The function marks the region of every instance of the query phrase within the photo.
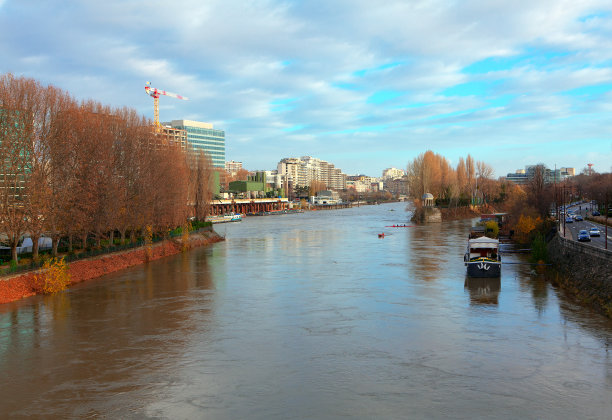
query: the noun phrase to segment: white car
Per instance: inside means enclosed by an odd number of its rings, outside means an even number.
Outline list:
[[[600,230],[598,228],[594,227],[589,230],[589,235],[592,237],[599,237],[600,235]]]

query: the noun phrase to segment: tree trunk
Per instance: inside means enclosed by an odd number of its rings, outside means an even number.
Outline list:
[[[11,250],[12,260],[16,263],[18,262],[17,249],[17,241],[12,241],[11,246]]]
[[[52,255],[53,257],[57,257],[57,253],[59,241],[59,236],[54,236],[52,239]]]
[[[124,245],[125,243],[126,235],[126,231],[125,229],[121,229],[120,231],[121,239],[121,244]]]
[[[31,238],[33,243],[32,246],[32,257],[33,261],[37,261],[39,257],[39,241],[40,235],[32,235]]]
[[[130,232],[130,243],[134,243],[135,241],[135,229],[132,229]]]
[[[109,247],[115,246],[114,245],[114,230],[111,230],[109,236]]]
[[[68,237],[68,251],[69,253],[73,252],[73,236],[71,233]]]
[[[87,234],[84,234],[82,237],[82,249],[85,250],[87,249]]]

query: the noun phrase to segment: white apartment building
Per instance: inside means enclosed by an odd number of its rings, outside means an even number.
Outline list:
[[[293,183],[294,186],[306,186],[310,185],[305,181],[307,180],[306,169],[302,162],[299,158],[283,158],[277,165],[277,173],[283,177],[283,180]]]
[[[366,184],[363,182],[359,180],[347,180],[347,188],[351,188],[355,190],[356,192],[360,193],[364,193],[368,191],[370,191],[370,185]]]
[[[405,171],[397,168],[392,167],[384,170],[383,169],[382,178],[385,179],[397,179],[402,177],[405,175]]]
[[[225,162],[225,171],[229,173],[230,173],[231,176],[235,176],[243,167],[243,166],[242,162],[238,162],[231,160],[233,161]]]
[[[328,189],[340,190],[346,188],[346,174],[343,174],[341,170],[330,163],[326,161],[308,156],[304,156],[300,158],[285,158],[280,161],[277,166],[278,174],[282,176],[284,181],[292,182],[294,186],[302,187],[310,185],[312,181],[319,181],[324,183]]]

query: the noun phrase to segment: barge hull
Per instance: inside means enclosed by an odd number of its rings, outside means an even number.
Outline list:
[[[480,261],[474,262],[466,263],[467,267],[467,273],[469,277],[487,278],[488,277],[500,277],[501,269],[501,264],[499,263],[485,262]]]

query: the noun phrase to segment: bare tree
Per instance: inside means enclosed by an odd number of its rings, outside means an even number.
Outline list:
[[[474,197],[475,190],[476,184],[475,170],[475,166],[473,158],[468,154],[465,161],[465,171],[466,175],[467,191],[470,197],[470,199]]]
[[[460,156],[456,169],[457,185],[459,189],[460,194],[462,193],[469,194],[467,176],[467,172],[464,159]]]
[[[17,249],[18,243],[26,232],[29,208],[27,190],[27,184],[32,168],[35,119],[39,86],[34,80],[21,77],[16,78],[9,74],[0,77],[0,163],[1,167],[0,182],[0,230],[6,235],[8,244],[11,248],[11,256],[14,261],[18,260]]]
[[[71,250],[73,236],[79,235],[84,248],[89,235],[93,234],[98,245],[107,237],[112,245],[115,229],[119,230],[123,242],[129,229],[132,238],[136,230],[152,225],[159,233],[166,233],[170,228],[182,225],[193,207],[197,216],[203,219],[208,211],[211,195],[212,164],[206,156],[200,155],[190,169],[185,153],[176,145],[165,144],[151,128],[151,123],[128,108],[115,110],[91,100],[79,104],[65,92],[51,86],[45,88],[32,79],[20,78],[7,74],[0,77],[0,232],[11,246],[12,259],[17,260],[17,246],[24,234],[29,233],[34,241],[33,256],[38,257],[38,239],[45,233],[53,239],[53,254],[57,255],[59,239],[68,236]]]
[[[190,171],[190,189],[192,198],[188,201],[193,202],[193,214],[197,220],[204,221],[209,212],[210,202],[212,196],[212,190],[211,186],[213,173],[212,164],[212,160],[202,151],[194,153],[191,159]]]
[[[528,201],[536,210],[541,217],[546,217],[551,207],[553,199],[553,192],[551,186],[545,183],[545,172],[546,168],[542,165],[536,165],[534,169],[533,177],[529,182],[527,186]]]
[[[313,180],[310,184],[308,190],[310,191],[308,192],[309,196],[316,196],[316,194],[320,191],[324,190],[327,188],[325,182],[317,180]]]

